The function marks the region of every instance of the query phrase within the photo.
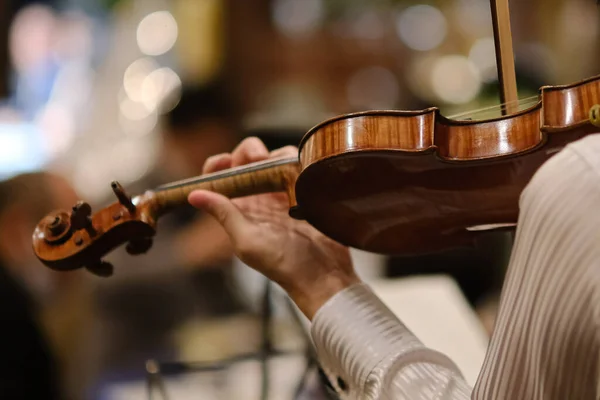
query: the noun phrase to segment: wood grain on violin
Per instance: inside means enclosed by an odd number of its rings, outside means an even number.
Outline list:
[[[589,123],[589,109],[600,102],[600,76],[571,85],[542,87],[540,101],[530,108],[508,116],[485,120],[454,120],[443,117],[436,107],[421,111],[372,111],[343,115],[326,121],[312,128],[301,141],[301,162],[303,166],[321,159],[350,151],[371,150],[392,150],[410,153],[423,152],[432,152],[445,161],[457,161],[493,158],[520,154],[544,143],[545,133],[571,129]]]
[[[112,183],[112,187],[119,201],[91,216],[90,206],[80,201],[71,212],[57,211],[44,218],[35,229],[33,236],[34,251],[47,266],[60,270],[68,270],[85,266],[92,272],[103,275],[112,267],[100,260],[103,256],[120,245],[127,243],[127,251],[131,254],[145,253],[151,247],[152,239],[156,232],[156,222],[159,217],[173,208],[187,203],[187,197],[194,190],[201,189],[216,192],[232,198],[271,192],[287,192],[290,202],[290,210],[295,210],[295,182],[300,168],[296,159],[275,159],[168,184],[147,192],[131,200],[116,181]]]
[[[112,185],[119,201],[92,215],[90,208],[80,203],[72,212],[59,211],[42,220],[33,235],[34,252],[42,262],[55,269],[71,269],[84,266],[99,274],[105,274],[106,266],[100,259],[118,245],[128,243],[128,251],[135,254],[149,250],[155,230],[155,220],[168,210],[186,202],[190,191],[197,189],[213,190],[232,198],[268,192],[288,192],[293,217],[303,219],[333,239],[351,247],[387,254],[411,254],[431,252],[459,246],[470,246],[483,230],[515,226],[518,215],[518,200],[522,190],[542,163],[568,144],[598,130],[590,122],[589,112],[600,102],[600,76],[573,85],[542,88],[538,104],[515,114],[488,120],[452,120],[442,116],[437,108],[418,111],[373,111],[346,115],[323,122],[309,131],[299,145],[299,159],[269,160],[163,186],[130,200],[119,185]]]
[[[206,190],[215,192],[231,198],[242,197],[255,194],[275,192],[287,192],[290,202],[290,208],[295,207],[295,182],[300,170],[296,159],[275,159],[234,168],[224,171],[184,180],[161,186],[154,190],[158,208],[162,212],[166,212],[171,208],[185,204],[190,193],[195,190]]]
[[[514,226],[518,216],[518,199],[522,190],[540,165],[567,144],[598,130],[589,123],[589,110],[600,101],[600,76],[574,85],[542,88],[539,103],[514,115],[483,121],[457,121],[442,117],[436,107],[419,112],[377,111],[346,115],[323,122],[309,131],[300,143],[301,174],[296,185],[297,199],[301,212],[317,229],[345,244],[369,251],[388,254],[411,254],[429,252],[473,244],[475,236],[488,228]]]
[[[541,102],[543,105],[543,132],[559,131],[565,128],[588,124],[590,108],[597,104],[600,104],[600,77],[593,77],[580,82],[568,85],[558,86],[546,86],[541,89]]]

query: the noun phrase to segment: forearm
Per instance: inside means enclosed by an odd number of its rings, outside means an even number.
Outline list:
[[[469,399],[470,389],[457,368],[446,356],[425,347],[377,297],[365,284],[357,284],[341,291],[327,301],[318,311],[313,318],[312,333],[320,362],[330,381],[343,399],[378,399],[382,398],[399,399]]]
[[[337,294],[350,287],[357,285],[361,283],[360,279],[355,273],[345,273],[335,274],[331,273],[324,276],[310,286],[297,288],[295,287],[285,288],[290,297],[302,312],[309,320],[313,320],[317,312],[331,299]]]

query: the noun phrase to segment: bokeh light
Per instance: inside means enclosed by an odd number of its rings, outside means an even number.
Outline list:
[[[144,119],[148,117],[152,112],[152,110],[147,108],[142,102],[138,102],[131,100],[128,96],[123,96],[119,103],[120,112],[123,116],[129,120],[134,121],[139,121]]]
[[[129,65],[124,74],[123,82],[123,86],[127,95],[128,95],[131,100],[138,102],[143,102],[143,92],[142,88],[145,80],[149,75],[159,67],[157,63],[151,58],[140,58]]]
[[[454,4],[454,21],[457,28],[464,34],[476,38],[487,36],[493,34],[491,15],[490,2],[483,0],[457,0]]]
[[[347,88],[349,102],[355,109],[387,109],[394,108],[399,100],[400,91],[398,81],[395,75],[387,69],[379,66],[372,66],[360,70],[353,75],[349,80]]]
[[[136,120],[132,120],[122,113],[119,114],[119,124],[124,134],[129,136],[136,137],[141,137],[146,135],[152,132],[157,125],[158,117],[156,112],[150,112],[145,118]]]
[[[438,9],[432,6],[422,4],[409,7],[403,11],[399,13],[396,22],[396,27],[397,33],[400,38],[409,48],[419,51],[426,51],[434,49],[440,45],[446,37],[447,33],[447,22],[442,12]]]
[[[178,36],[178,26],[176,21],[171,13],[167,11],[156,11],[144,17],[137,27],[137,42],[140,49],[144,54],[151,56],[156,56],[164,54],[174,46]]]
[[[129,139],[121,141],[112,147],[109,156],[112,176],[123,183],[127,183],[134,182],[142,178],[149,170],[156,156],[153,141],[143,140],[139,140],[135,138],[129,138]]]
[[[497,80],[498,75],[496,61],[495,46],[493,37],[486,37],[476,41],[469,52],[469,59],[478,69],[482,80],[487,83]]]
[[[158,116],[156,110],[150,110],[141,102],[135,102],[125,95],[122,95],[119,102],[119,115],[118,119],[120,128],[126,135],[140,137],[151,133],[157,125],[158,121]]]
[[[173,109],[177,104],[181,96],[182,83],[180,77],[171,69],[167,67],[163,67],[155,70],[144,79],[141,89],[142,95],[142,102],[148,110],[156,110],[160,113],[164,113]]]
[[[476,66],[466,57],[458,55],[450,55],[438,58],[433,67],[431,76],[433,89],[437,96],[443,101],[450,104],[462,104],[467,103],[475,99],[481,88],[481,78]]]
[[[109,187],[108,183],[115,178],[111,174],[109,163],[113,160],[108,160],[104,151],[106,149],[99,149],[95,152],[82,152],[75,162],[75,167],[73,171],[72,181],[75,189],[79,195],[87,199],[100,199],[108,193]]]
[[[404,77],[404,81],[409,91],[421,99],[434,104],[438,102],[439,100],[432,88],[431,76],[432,72],[432,68],[436,61],[440,56],[431,52],[426,53],[419,53],[414,57],[411,58],[407,64],[406,71]]]
[[[16,124],[13,126],[4,124],[0,124],[0,165],[5,164],[6,166],[10,166],[21,163],[23,159],[23,155],[28,153],[28,142],[21,126]]]
[[[45,147],[49,157],[55,157],[65,152],[70,149],[75,138],[75,117],[70,108],[58,102],[51,102],[41,111],[36,121],[42,133],[45,143]]]
[[[378,12],[372,10],[370,11],[366,11],[355,18],[352,25],[352,32],[355,37],[366,40],[378,40],[383,38],[385,34],[385,21],[383,20]]]
[[[299,37],[312,33],[319,28],[324,17],[324,9],[322,0],[304,0],[300,1],[294,0],[274,0],[272,7],[272,13],[275,24],[282,33],[290,37]]]

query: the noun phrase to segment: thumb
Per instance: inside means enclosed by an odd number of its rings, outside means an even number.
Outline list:
[[[249,223],[238,207],[227,198],[217,193],[203,190],[195,190],[188,197],[188,202],[196,208],[204,210],[213,216],[224,228],[227,233],[232,239],[237,238],[247,230]]]

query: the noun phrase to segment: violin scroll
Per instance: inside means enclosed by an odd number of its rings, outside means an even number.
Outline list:
[[[91,206],[87,203],[79,201],[70,212],[62,210],[56,211],[48,215],[39,222],[33,234],[33,246],[36,256],[47,266],[56,270],[71,270],[84,267],[96,275],[105,277],[112,275],[113,266],[102,260],[104,256],[118,246],[127,243],[126,251],[130,254],[142,254],[150,249],[155,232],[156,220],[160,208],[154,192],[150,192],[132,199],[126,194],[122,186],[116,181],[111,184],[118,201],[93,214]]]

